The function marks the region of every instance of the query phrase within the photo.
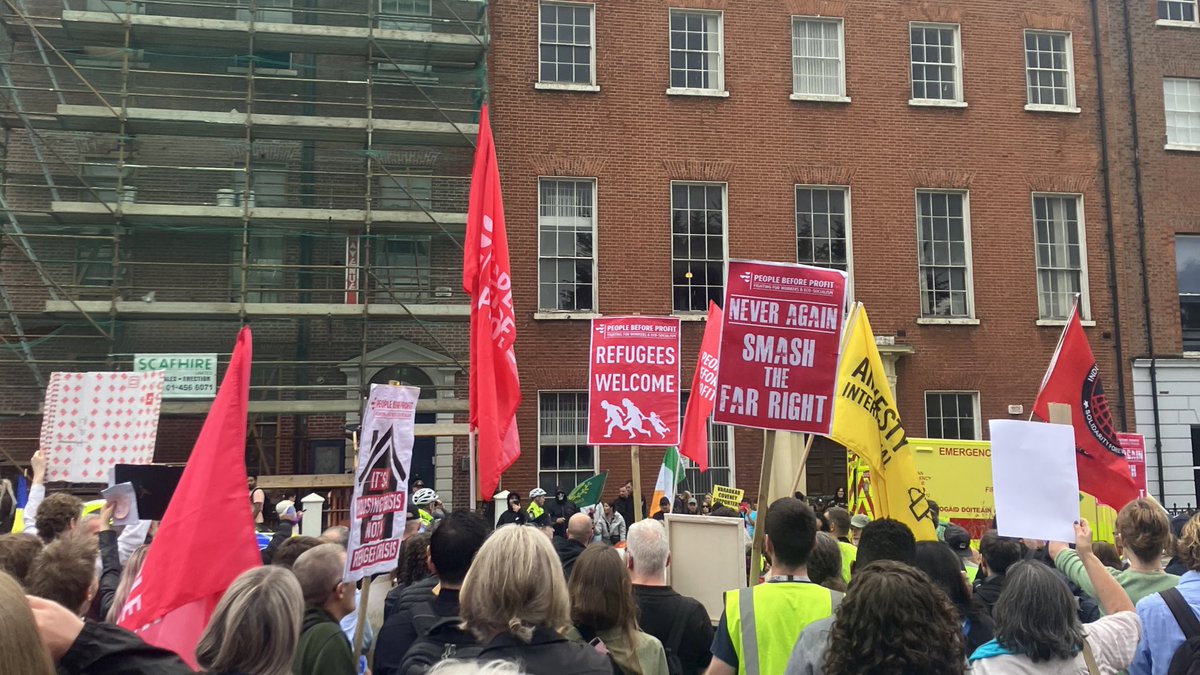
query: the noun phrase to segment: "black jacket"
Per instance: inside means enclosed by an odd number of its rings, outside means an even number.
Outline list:
[[[980,581],[974,588],[974,596],[980,600],[986,610],[990,614],[1003,589],[1005,583],[1006,577],[1002,575]]]
[[[376,637],[374,660],[372,667],[373,675],[394,675],[398,674],[408,651],[420,636],[413,619],[413,609],[409,608],[388,616]],[[429,605],[435,615],[442,618],[458,617],[459,609],[459,591],[443,588],[438,595]]]
[[[634,514],[635,509],[634,502],[632,497],[618,497],[613,503],[614,510],[621,514],[625,520],[627,527],[631,526],[635,523]],[[642,513],[643,517],[648,516],[644,497],[642,500]]]
[[[592,646],[572,641],[548,629],[537,628],[530,643],[526,644],[510,634],[502,634],[490,642],[483,650],[478,659],[483,662],[499,659],[518,663],[525,674],[533,675],[621,675],[620,671],[610,659],[597,652]]]
[[[524,509],[514,512],[510,509],[504,512],[500,515],[496,526],[498,527],[510,524],[524,525],[526,521],[526,514]]]
[[[173,652],[149,645],[132,633],[114,625],[87,621],[82,631],[57,666],[57,672],[62,675],[193,675],[194,671],[189,667]]]
[[[575,563],[577,559],[585,549],[585,545],[570,539],[555,537],[553,541],[554,546],[562,564],[565,578],[569,580]]]
[[[122,568],[119,557],[117,532],[110,530],[103,530],[98,533],[102,568],[95,601],[93,605],[96,611],[96,615],[92,617],[99,621],[105,621],[109,611],[114,601],[122,572]]]
[[[550,523],[554,528],[554,536],[566,538],[567,525],[570,518],[580,510],[572,501],[565,499],[561,502],[556,499],[547,500],[545,507],[550,519]],[[555,522],[560,518],[563,519],[562,523]]]
[[[285,520],[281,520],[276,531],[273,536],[268,545],[261,553],[262,561],[265,566],[271,564],[276,551],[280,546],[292,536],[292,531],[294,526],[292,522]]]
[[[669,587],[633,585],[633,594],[639,610],[638,622],[642,631],[659,639],[665,648],[673,650],[683,667],[683,675],[698,675],[705,672],[710,662],[714,630],[706,609],[701,603],[693,598],[679,594]],[[685,622],[679,634],[678,644],[670,644],[671,633],[677,618]]]
[[[397,587],[388,592],[384,607],[384,617],[385,621],[395,614],[410,609],[415,604],[421,602],[430,602],[434,601],[433,589],[438,583],[438,577],[430,576],[415,582],[406,587]]]

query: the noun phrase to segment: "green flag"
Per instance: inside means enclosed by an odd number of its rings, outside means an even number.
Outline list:
[[[569,494],[567,498],[578,506],[582,508],[596,505],[599,501],[604,489],[608,472],[604,472],[590,478],[574,487]]]

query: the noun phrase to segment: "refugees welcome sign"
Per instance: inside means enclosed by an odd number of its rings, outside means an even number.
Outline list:
[[[840,271],[799,265],[761,262],[731,261],[727,280],[714,422],[780,431],[826,435],[830,433],[846,296],[846,274]]]
[[[593,318],[591,336],[589,385],[589,423],[588,444],[595,445],[677,446],[679,442],[680,414],[679,398],[680,348],[680,322],[678,318],[636,317]]]

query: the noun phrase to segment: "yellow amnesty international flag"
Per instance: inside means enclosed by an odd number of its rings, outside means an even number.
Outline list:
[[[877,517],[897,519],[909,526],[918,540],[937,540],[935,527],[908,442],[865,309],[859,302],[850,317],[844,339],[834,408],[833,427],[830,438],[846,447],[870,467],[871,498]]]

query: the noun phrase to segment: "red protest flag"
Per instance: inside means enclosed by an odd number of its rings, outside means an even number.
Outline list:
[[[723,313],[715,302],[710,301],[707,322],[693,379],[682,431],[680,453],[698,466],[703,473],[708,470],[708,429],[707,422],[713,410],[716,392],[716,382],[720,340],[723,324]]]
[[[1077,303],[1066,325],[1043,381],[1034,405],[1033,414],[1044,422],[1050,420],[1049,403],[1070,405],[1077,452],[1077,464],[1080,490],[1117,509],[1139,496],[1139,490],[1131,476],[1126,458],[1117,437],[1117,431],[1110,412],[1096,361],[1082,326]]]
[[[472,299],[470,343],[469,404],[470,428],[477,433],[479,485],[481,498],[490,499],[498,486],[501,474],[515,462],[521,452],[514,415],[522,402],[514,346],[516,337],[515,316],[512,299],[509,254],[497,158],[489,121],[487,104],[482,107],[471,186],[464,253],[463,286]]]
[[[240,573],[262,564],[246,486],[245,451],[248,400],[253,341],[249,327],[242,327],[229,366],[141,570],[120,613],[119,625],[137,633],[148,643],[174,651],[195,668],[196,644],[220,598]]]

